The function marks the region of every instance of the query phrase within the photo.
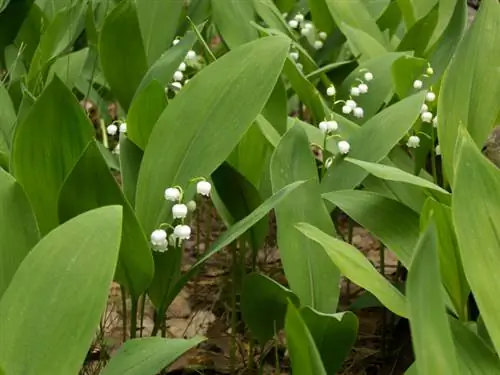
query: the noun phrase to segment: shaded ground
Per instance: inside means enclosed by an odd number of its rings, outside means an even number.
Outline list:
[[[207,336],[208,340],[182,357],[172,365],[167,374],[230,374],[230,364],[231,333],[230,326],[230,301],[231,281],[229,267],[231,260],[228,252],[223,251],[211,258],[202,273],[188,284],[175,300],[167,312],[167,336],[175,338],[188,338],[198,335]],[[366,308],[355,312],[359,318],[359,332],[357,342],[345,364],[342,374],[347,375],[380,374],[402,374],[411,362],[411,347],[404,344],[409,344],[408,330],[403,326],[398,326],[391,315],[382,308]],[[123,341],[123,327],[121,293],[118,285],[112,285],[107,311],[103,318],[101,333],[97,336],[94,350],[96,359],[101,355],[101,360],[89,361],[82,374],[96,374],[105,362],[102,358],[110,355]],[[205,217],[211,212],[211,224],[207,225],[207,219],[201,222],[200,245],[197,250],[195,241],[188,242],[183,261],[183,268],[186,269],[195,262],[199,253],[204,253],[207,234],[213,241],[224,229],[220,221],[215,216],[215,211],[206,200],[200,209]],[[287,282],[282,270],[279,253],[274,242],[275,234],[273,224],[265,247],[258,255],[258,268],[264,273],[285,285]],[[353,230],[352,243],[361,251],[378,267],[380,263],[380,243],[362,228],[355,226]],[[236,333],[237,353],[240,374],[256,374],[256,371],[247,371],[249,341],[245,338],[244,325],[240,322]],[[358,287],[343,280],[340,309],[347,309],[363,292]],[[285,337],[281,334],[277,342],[281,374],[289,374],[289,360],[286,354]],[[274,370],[276,360],[274,346],[268,352],[254,354],[257,361],[264,355],[266,365],[263,374],[277,374]],[[142,327],[144,336],[148,336],[153,326],[153,309],[149,301],[146,306],[144,319]],[[393,278],[396,271],[397,261],[393,255],[386,251],[384,268],[386,276]],[[347,220],[341,220],[341,229],[347,237]],[[196,231],[191,238],[197,239]],[[131,314],[129,305],[126,314]]]

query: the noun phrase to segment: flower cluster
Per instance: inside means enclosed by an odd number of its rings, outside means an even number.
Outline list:
[[[122,121],[115,121],[106,127],[107,135],[114,136],[118,133],[123,134],[127,132],[127,126],[126,122]]]
[[[433,127],[437,129],[438,121],[438,116],[432,112],[436,110],[435,103],[437,98],[436,94],[432,90],[432,86],[430,89],[425,91],[425,102],[422,106],[420,112],[420,120],[424,123],[432,123]],[[423,79],[427,78],[433,75],[434,71],[432,67],[428,65],[425,73],[418,79],[414,80],[413,84],[413,88],[417,90],[421,90],[424,85]],[[420,145],[420,137],[417,135],[411,135],[408,139],[406,145],[410,148],[418,148]],[[439,145],[435,148],[436,155],[440,155]]]
[[[340,135],[334,134],[339,128],[338,122],[332,119],[328,120],[324,119],[326,120],[319,122],[319,128],[323,133],[325,137],[324,140],[324,146],[326,146],[326,142],[329,136],[330,137],[340,138]],[[340,140],[337,144],[338,149],[340,154],[344,155],[348,153],[350,149],[350,144],[345,140]],[[329,157],[325,163],[325,167],[328,168],[332,165],[332,161]]]
[[[327,38],[327,34],[323,31],[319,31],[312,22],[306,20],[303,14],[299,12],[295,14],[295,16],[288,21],[288,26],[293,29],[300,29],[300,34],[308,39],[316,50],[323,48],[324,42]],[[285,19],[289,16],[285,13],[283,15]]]
[[[182,203],[183,193],[182,189],[176,186],[167,188],[164,192],[164,196],[165,200],[175,203],[171,210],[174,221],[177,224],[173,227],[167,224],[163,224],[157,229],[152,232],[150,239],[154,251],[163,252],[167,251],[169,246],[176,246],[176,242],[179,243],[190,238],[191,234],[191,230],[190,226],[185,224],[185,220],[189,212],[193,212],[196,208],[196,201],[190,201],[186,203]],[[203,179],[194,179],[198,181],[196,187],[197,193],[203,196],[210,196],[211,188],[211,183]],[[166,231],[162,226],[168,227]],[[167,231],[171,231],[170,235]]]
[[[183,62],[182,62],[174,73],[172,77],[172,83],[169,85],[174,88],[176,92],[181,89],[182,89],[183,85],[187,84],[190,80],[185,78],[188,66],[192,66],[198,61],[198,56],[194,50],[189,50],[186,55]],[[173,47],[180,43],[180,39],[176,38],[172,43]]]

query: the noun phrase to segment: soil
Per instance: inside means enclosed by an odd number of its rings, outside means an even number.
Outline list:
[[[211,258],[201,274],[189,283],[175,299],[166,314],[167,338],[189,338],[198,335],[208,337],[206,341],[177,360],[165,374],[198,374],[215,375],[230,374],[231,331],[230,326],[230,292],[232,283],[229,270],[231,260],[229,252],[222,251]],[[348,375],[395,375],[402,374],[413,361],[408,328],[403,321],[399,322],[384,308],[377,306],[355,310],[359,320],[358,340],[345,363],[344,368],[339,374]],[[113,284],[102,324],[81,374],[98,374],[108,359],[124,340],[123,331],[121,292],[118,284]],[[200,227],[200,245],[196,248],[196,224],[192,225],[194,232],[191,241],[187,241],[182,270],[188,269],[205,250],[206,244],[217,238],[226,228],[207,199],[197,206],[203,217]],[[286,285],[286,278],[282,270],[279,253],[275,240],[275,221],[271,214],[269,237],[265,246],[258,254],[258,269],[263,273]],[[352,242],[380,270],[380,243],[365,230],[354,224]],[[249,342],[241,321],[235,336],[238,348],[238,374],[256,374],[256,371],[247,371]],[[360,288],[342,279],[342,293],[339,309],[345,310],[364,293]],[[281,332],[277,341],[281,375],[290,374],[290,363],[286,352],[285,335]],[[275,374],[275,352],[273,348],[265,353],[255,353],[256,360],[264,359],[264,374]],[[153,305],[147,300],[142,328],[142,336],[149,336],[153,326]],[[395,279],[397,260],[393,254],[385,250],[384,272],[388,278]],[[347,238],[348,222],[343,215],[340,219],[341,230]],[[131,313],[127,302],[127,316]]]

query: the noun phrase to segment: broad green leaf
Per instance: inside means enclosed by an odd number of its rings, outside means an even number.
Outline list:
[[[428,46],[431,47],[436,43],[443,43],[439,40],[446,33],[446,29],[453,23],[454,12],[455,14],[457,7],[461,7],[465,12],[464,17],[467,12],[468,5],[466,3],[459,0],[441,0],[437,2],[438,4],[438,20],[431,39],[430,38]],[[465,18],[464,21],[465,24]]]
[[[34,0],[17,0],[15,1],[10,1],[4,2],[0,16],[0,68],[8,68],[2,64],[4,64],[4,55],[5,48],[13,42],[21,26],[26,19]]]
[[[288,41],[281,37],[267,37],[238,47],[204,69],[192,79],[186,87],[182,89],[160,117],[153,130],[145,152],[139,175],[139,180],[136,198],[136,212],[147,234],[156,228],[164,218],[166,206],[163,197],[163,192],[167,187],[175,185],[185,186],[191,178],[201,176],[208,177],[227,157],[265,105],[279,76],[288,50]],[[196,106],[196,112],[191,109]]]
[[[449,182],[453,185],[454,178],[453,169],[455,144],[460,123],[466,127],[476,145],[481,147],[494,125],[500,109],[500,101],[496,98],[500,97],[500,71],[494,61],[500,61],[500,4],[494,0],[486,0],[481,6],[473,23],[460,44],[444,78],[439,97],[438,112],[439,121],[438,133],[442,155],[443,168]]]
[[[352,51],[355,56],[361,54],[359,61],[362,62],[369,60],[370,58],[374,58],[379,56],[384,55],[388,52],[384,45],[375,39],[375,37],[369,34],[362,30],[352,27],[347,24],[343,23],[341,27],[343,33],[346,37],[350,45]]]
[[[322,363],[320,354],[315,344],[314,339],[299,311],[290,301],[287,308],[285,323],[285,331],[287,339],[287,345],[290,357],[292,367],[296,373],[303,375],[328,375]]]
[[[58,57],[69,45],[73,44],[83,27],[82,20],[84,13],[84,3],[77,2],[73,5],[59,11],[49,25],[41,37],[32,59],[27,79],[30,91],[34,94],[39,93],[44,86],[46,71],[52,59]]]
[[[450,207],[444,205],[429,197],[422,211],[421,220],[421,226],[424,227],[429,219],[431,213],[438,229],[437,233],[438,241],[438,249],[441,279],[446,290],[458,314],[460,319],[464,321],[468,319],[467,304],[470,288],[464,274],[454,227],[453,228],[452,215]]]
[[[356,340],[358,329],[358,319],[352,312],[348,312],[332,314],[324,314],[314,310],[309,307],[304,307],[300,309],[302,318],[313,338],[327,374],[335,374],[339,372],[354,344]]]
[[[344,25],[347,25],[353,28],[360,30],[374,38],[376,41],[382,45],[386,45],[386,41],[384,36],[378,27],[374,18],[372,17],[363,1],[359,0],[342,1],[334,0],[326,0],[328,7],[333,18],[343,33],[345,33]]]
[[[0,151],[3,151],[7,154],[10,150],[11,142],[14,129],[16,121],[16,112],[8,91],[4,85],[0,84]]]
[[[410,265],[414,249],[419,237],[419,216],[412,210],[401,203],[372,192],[356,190],[344,190],[323,194],[323,198],[337,206],[350,217],[379,239],[390,250],[391,250],[406,267]]]
[[[140,28],[135,3],[131,0],[126,0],[119,3],[106,18],[100,34],[99,43],[99,54],[101,66],[105,77],[118,101],[126,112],[129,108],[134,94],[148,68],[147,60],[143,42],[141,38]]]
[[[0,300],[2,295],[7,288],[19,265],[31,249],[39,240],[39,233],[33,213],[29,203],[21,187],[10,174],[0,169],[0,207],[3,207],[0,211]]]
[[[267,103],[262,112],[262,114],[274,127],[278,132],[281,135],[286,132],[287,125],[287,115],[288,111],[287,104],[287,97],[286,93],[285,86],[283,79],[279,79]]]
[[[451,0],[440,0],[440,4],[438,24],[435,29],[434,37],[440,29],[441,16],[445,18],[446,23],[443,26],[442,34],[439,35],[439,39],[435,44],[431,40],[425,53],[429,60],[434,70],[434,75],[427,80],[431,85],[439,81],[447,69],[450,62],[453,57],[465,31],[465,28],[468,15],[468,7],[465,1]],[[452,7],[448,9],[443,9],[447,7]],[[450,15],[445,14],[449,11]]]
[[[50,82],[53,76],[57,75],[61,80],[68,88],[72,89],[76,81],[82,73],[83,68],[88,56],[89,52],[89,48],[85,48],[75,52],[71,53],[65,56],[58,58],[50,68],[47,78],[47,82]]]
[[[401,11],[406,28],[406,29],[410,29],[412,27],[416,20],[415,11],[413,7],[412,0],[397,0],[398,5],[401,10]]]
[[[469,375],[485,375],[498,373],[498,369],[500,368],[500,361],[496,353],[486,345],[484,341],[463,324],[450,316],[449,321],[456,349],[457,356],[460,367],[460,374]]]
[[[408,184],[420,187],[438,193],[440,197],[449,197],[451,194],[439,186],[428,180],[410,173],[404,171],[394,166],[386,165],[358,160],[351,157],[346,157],[344,161],[358,166],[377,177],[385,180],[402,182]]]
[[[267,276],[257,273],[252,273],[245,276],[241,293],[241,311],[243,320],[248,326],[253,336],[263,345],[273,338],[284,326],[288,301],[292,301],[295,305],[299,306],[299,301],[296,295],[291,291]]]
[[[57,226],[59,222],[57,208],[58,195],[65,179],[80,157],[86,146],[93,136],[93,127],[88,118],[72,93],[61,81],[58,77],[54,76],[53,80],[44,90],[21,123],[17,126],[13,142],[11,165],[14,176],[24,189],[33,208],[42,236]]]
[[[128,201],[131,205],[133,207],[135,203],[135,197],[137,186],[138,176],[143,154],[142,150],[126,137],[121,135],[120,140],[120,168],[123,192]]]
[[[2,329],[2,349],[0,353],[0,365],[7,374],[77,374],[80,369],[93,339],[106,303],[118,255],[121,235],[121,207],[111,206],[87,212],[63,224],[47,235],[31,250],[22,263],[0,301],[0,325]]]
[[[291,289],[299,298],[302,305],[310,306],[323,313],[332,313],[336,311],[339,293],[338,283],[340,275],[338,270],[318,244],[298,232],[294,227],[296,223],[306,221],[329,233],[335,233],[335,229],[320,195],[320,188],[316,164],[305,131],[297,124],[287,131],[280,141],[271,159],[271,179],[273,191],[277,191],[287,185],[299,180],[307,180],[308,182],[291,194],[275,208],[276,219],[279,229],[277,239],[284,270]]]
[[[336,26],[332,17],[329,11],[328,5],[326,0],[309,0],[308,4],[314,25],[321,31],[325,32],[329,34],[334,30]]]
[[[247,216],[262,203],[258,190],[242,175],[226,163],[222,163],[212,174],[212,180],[218,196],[226,208],[230,216],[229,226],[243,219]],[[265,217],[251,227],[247,233],[243,234],[241,240],[246,240],[256,257],[257,252],[262,246],[268,233],[269,225],[269,218]],[[231,181],[230,185],[227,181]]]
[[[231,49],[251,41],[258,38],[257,30],[249,23],[255,19],[253,4],[250,1],[238,1],[216,0],[211,0],[212,12],[213,21],[224,41]]]
[[[269,27],[276,30],[280,31],[289,36],[292,36],[292,31],[287,24],[282,16],[281,12],[277,8],[272,0],[253,0],[253,5],[256,12],[265,23]]]
[[[462,261],[466,277],[470,285],[485,324],[497,353],[500,353],[500,326],[498,322],[498,311],[500,311],[500,301],[497,297],[497,290],[491,286],[500,284],[500,276],[497,271],[500,266],[500,254],[497,250],[500,246],[500,197],[498,193],[500,186],[500,171],[479,152],[471,136],[461,127],[459,135],[463,145],[457,151],[455,177],[455,186],[452,199],[452,214]]]
[[[20,46],[25,46],[22,56],[26,66],[28,68],[31,63],[36,50],[39,44],[41,36],[45,31],[50,23],[50,22],[46,16],[36,4],[31,5],[27,16],[24,16],[24,21],[15,38],[15,45]],[[0,47],[1,52],[5,50]],[[16,1],[17,4],[22,2]]]
[[[352,281],[377,297],[389,310],[402,317],[407,317],[407,303],[405,297],[387,280],[379,273],[365,256],[357,249],[351,245],[335,238],[315,227],[307,223],[298,223],[295,228],[300,231],[304,235],[321,245],[331,260],[340,269],[341,273]]]
[[[150,135],[155,124],[167,105],[164,87],[158,81],[153,80],[139,92],[133,101],[128,112],[127,119],[127,135],[140,149],[145,150]]]
[[[326,110],[326,106],[321,95],[313,84],[306,78],[304,74],[297,66],[290,56],[288,57],[285,63],[283,74],[288,78],[293,89],[304,104],[312,113],[313,118],[316,122],[320,122],[325,118]]]
[[[415,352],[416,364],[419,374],[462,374],[458,369],[456,353],[451,331],[445,309],[444,293],[441,283],[437,250],[437,230],[433,218],[431,217],[415,248],[413,260],[409,269],[406,290],[413,347]]]
[[[364,124],[359,131],[352,138],[347,140],[351,145],[351,150],[348,155],[353,159],[358,159],[363,161],[376,163],[383,159],[408,131],[419,116],[421,106],[424,100],[425,93],[419,93],[403,100],[391,106],[379,113]],[[326,192],[334,190],[351,189],[361,183],[368,173],[368,172],[343,160],[334,161],[333,165],[322,180],[322,191]]]
[[[178,24],[183,8],[185,2],[182,0],[135,0],[135,5],[137,9],[137,14],[145,53],[150,66],[151,66],[170,45],[175,36]]]
[[[112,357],[108,364],[101,373],[101,375],[154,375],[159,373],[166,368],[185,352],[202,342],[205,339],[201,337],[195,337],[191,339],[168,339],[157,337],[144,337],[146,338],[133,339],[124,343]]]
[[[397,47],[397,51],[414,51],[414,55],[419,57],[424,56],[431,36],[433,34],[439,15],[437,8],[436,8],[412,25],[410,29],[405,34]]]
[[[256,188],[260,187],[261,180],[264,170],[268,168],[268,163],[271,152],[271,148],[257,123],[254,123],[248,130],[239,143],[228,157],[227,162],[244,177],[250,183]],[[260,114],[257,119],[262,119],[262,121],[268,121]],[[252,157],[247,157],[252,153]]]
[[[236,240],[250,228],[258,222],[281,202],[291,193],[301,186],[305,181],[297,181],[280,190],[265,201],[249,215],[245,218],[232,226],[215,241],[212,244],[210,248],[180,279],[176,284],[174,288],[169,295],[169,297],[172,301],[190,279],[191,280],[205,262],[215,254]]]
[[[138,298],[140,294],[144,292],[151,282],[154,270],[151,253],[148,241],[132,209],[115,180],[109,171],[94,142],[91,142],[86,149],[71,172],[66,179],[60,191],[59,198],[59,218],[63,222],[84,212],[107,205],[119,205],[123,207],[123,223],[120,253],[115,279],[129,291],[133,297]]]
[[[256,120],[256,124],[259,128],[262,134],[272,148],[276,148],[278,144],[280,139],[280,135],[277,130],[273,127],[271,123],[265,119],[262,115],[258,115],[257,119]]]
[[[392,68],[392,75],[394,91],[400,99],[402,99],[412,94],[416,91],[413,87],[413,82],[417,79],[422,79],[421,76],[427,66],[427,62],[425,59],[412,57],[412,56],[405,55],[394,61]]]
[[[426,16],[438,2],[438,0],[411,0],[412,5],[414,12],[415,18],[417,21]]]
[[[155,80],[165,87],[168,83],[172,82],[172,77],[179,66],[185,59],[187,52],[191,50],[196,40],[196,35],[192,32],[188,32],[180,41],[178,44],[170,48],[159,57],[156,61],[149,69],[142,79],[137,89],[135,96],[137,96],[154,80]]]
[[[359,123],[364,123],[378,113],[381,107],[392,95],[393,85],[392,86],[391,71],[393,62],[405,54],[398,52],[391,52],[384,55],[376,57],[362,63],[347,76],[338,91],[338,97],[344,98],[350,96],[350,87],[359,85],[359,79],[363,79],[363,74],[360,70],[365,69],[373,74],[374,79],[368,83],[369,91],[366,95],[356,97],[356,102],[364,109],[364,119],[358,119],[351,117],[352,121]]]

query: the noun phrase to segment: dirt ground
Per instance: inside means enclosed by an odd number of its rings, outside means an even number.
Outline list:
[[[209,339],[179,359],[168,369],[167,374],[192,374],[221,375],[230,373],[230,354],[231,340],[230,317],[230,299],[231,281],[229,269],[231,262],[229,253],[223,251],[212,257],[198,277],[190,282],[175,299],[166,314],[167,336],[174,338],[189,338],[200,334]],[[342,375],[401,375],[412,362],[408,328],[402,321],[398,323],[391,314],[379,306],[354,310],[359,318],[358,340],[345,363]],[[121,293],[118,285],[114,284],[110,291],[107,309],[103,317],[103,322],[81,374],[97,374],[108,358],[123,342],[123,328]],[[196,248],[197,233],[193,232],[192,241],[187,240],[182,269],[187,270],[205,250],[205,245],[208,235],[212,242],[224,230],[224,226],[211,205],[206,201],[199,208],[206,219],[210,216],[211,224],[201,223],[200,246]],[[270,235],[258,257],[258,268],[265,274],[286,285],[286,279],[282,270],[278,249],[275,243],[275,229],[274,220],[270,220]],[[354,225],[352,243],[380,268],[380,243],[361,227]],[[249,342],[246,337],[243,323],[239,322],[236,337],[238,348],[238,374],[256,374],[255,370],[247,372]],[[340,310],[346,309],[364,293],[360,288],[343,280]],[[277,341],[281,374],[290,374],[284,334],[280,333]],[[275,370],[276,357],[274,348],[266,353],[255,353],[255,359],[265,358],[264,374],[277,374]],[[153,326],[153,306],[147,301],[142,329],[143,336],[149,336]],[[394,278],[397,267],[397,259],[386,250],[384,270],[387,277]],[[344,217],[340,222],[341,231],[347,236],[348,222]],[[130,315],[130,307],[128,303],[126,315]]]

